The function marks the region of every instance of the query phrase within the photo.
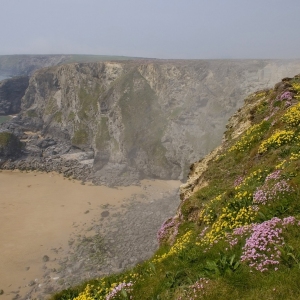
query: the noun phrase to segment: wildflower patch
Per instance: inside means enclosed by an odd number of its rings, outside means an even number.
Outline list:
[[[262,154],[266,152],[272,147],[277,148],[283,145],[288,144],[297,139],[296,135],[295,135],[294,131],[290,130],[278,130],[270,137],[267,140],[263,141],[259,147],[258,152],[260,154]]]
[[[236,142],[230,149],[229,147],[229,152],[237,151],[239,152],[243,152],[250,149],[253,145],[255,143],[259,141],[262,137],[265,132],[269,127],[269,122],[268,122],[264,120],[260,123],[254,125],[247,130],[244,135],[240,138],[238,142]]]

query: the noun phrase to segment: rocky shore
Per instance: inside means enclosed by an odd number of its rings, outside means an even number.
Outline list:
[[[93,167],[94,161],[94,152],[91,148],[84,151],[71,145],[71,143],[52,136],[43,137],[40,131],[33,132],[28,130],[24,125],[19,123],[19,117],[1,125],[0,130],[0,143],[2,136],[9,135],[13,138],[14,143],[8,143],[5,145],[0,145],[0,169],[7,170],[14,170],[31,171],[33,170],[45,172],[57,172],[68,178],[79,180],[83,183],[89,181],[96,185],[119,186],[127,186],[138,183],[142,179],[134,169],[122,164],[114,164],[110,163],[100,171],[95,171]]]

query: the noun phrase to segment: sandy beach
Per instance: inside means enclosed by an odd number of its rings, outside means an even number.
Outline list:
[[[55,268],[55,262],[68,251],[68,242],[71,235],[85,231],[100,217],[106,206],[108,204],[122,211],[122,204],[133,195],[143,195],[147,186],[151,186],[159,194],[179,187],[179,181],[143,181],[140,186],[112,188],[101,186],[93,186],[88,183],[84,185],[77,181],[67,179],[56,173],[23,172],[15,171],[1,171],[0,176],[0,239],[1,243],[0,252],[0,287],[5,293],[0,296],[0,300],[23,298],[33,285],[39,285],[44,272],[43,267],[47,259]],[[53,249],[61,249],[61,251],[53,251]]]

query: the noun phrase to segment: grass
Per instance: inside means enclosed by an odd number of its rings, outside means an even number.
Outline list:
[[[300,191],[300,127],[300,115],[294,112],[300,93],[300,77],[295,77],[291,81],[295,88],[293,101],[279,100],[284,91],[260,91],[247,98],[245,107],[241,109],[238,124],[249,123],[249,127],[234,139],[231,138],[239,128],[228,127],[226,138],[217,156],[210,161],[207,170],[198,175],[203,183],[207,181],[206,185],[181,202],[177,217],[172,219],[172,226],[160,233],[165,236],[162,243],[153,257],[129,270],[85,283],[54,295],[52,299],[74,299],[79,300],[102,299],[210,299],[240,299],[244,300],[265,299],[300,299],[300,293],[300,203],[299,199]],[[145,101],[130,93],[130,87],[136,79],[132,73],[132,81],[127,82],[129,94],[124,96],[124,115],[131,117],[135,105],[150,109],[155,100],[149,96]],[[293,138],[285,138],[284,134],[277,135],[288,130],[292,133]],[[133,119],[143,128],[141,119]],[[133,126],[128,119],[126,126]],[[170,235],[175,239],[167,239]]]
[[[73,135],[72,142],[73,144],[78,146],[86,144],[88,141],[88,133],[86,128],[82,127],[75,131],[74,133],[74,137]]]
[[[104,150],[104,149],[106,145],[109,141],[110,140],[110,136],[107,123],[108,121],[108,117],[101,117],[101,119],[100,123],[98,127],[98,131],[96,135],[96,146],[98,150]]]
[[[79,99],[81,107],[78,113],[79,118],[82,120],[87,120],[91,112],[97,112],[98,108],[97,106],[98,100],[99,95],[103,92],[103,88],[99,85],[94,86],[96,87],[90,88],[86,88],[82,86],[80,88],[78,94]]]
[[[37,117],[38,116],[37,112],[33,109],[29,110],[27,110],[27,113],[26,111],[28,117],[33,118],[33,117]]]

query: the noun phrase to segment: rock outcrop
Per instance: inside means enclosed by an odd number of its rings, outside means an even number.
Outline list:
[[[21,155],[21,151],[22,145],[17,136],[9,132],[0,132],[0,165],[8,159],[13,159],[17,158]]]
[[[15,114],[19,113],[21,109],[21,100],[24,95],[29,83],[29,77],[27,76],[21,76],[19,77],[15,77],[10,79],[4,80],[0,82],[0,115],[4,115]]]
[[[92,152],[88,165],[92,168],[88,179],[97,184],[130,184],[144,178],[185,179],[190,164],[206,154],[220,142],[225,129],[226,121],[233,112],[243,104],[241,99],[254,90],[262,89],[274,84],[280,78],[298,73],[300,68],[300,61],[244,60],[148,61],[105,62],[62,65],[36,71],[30,79],[29,86],[22,100],[22,113],[11,123],[5,125],[7,129],[24,137],[26,155],[48,159],[68,153]],[[45,139],[53,141],[50,145],[46,143]],[[24,132],[32,132],[30,138]]]

